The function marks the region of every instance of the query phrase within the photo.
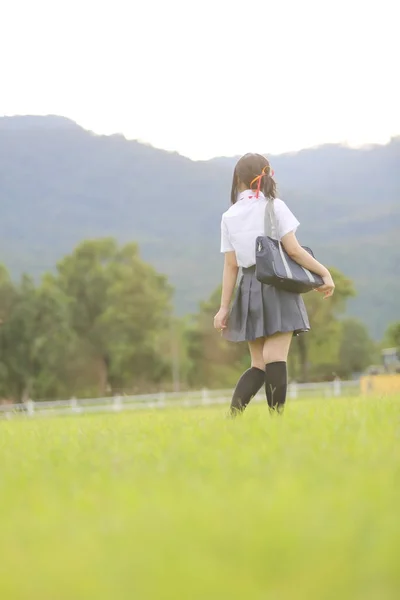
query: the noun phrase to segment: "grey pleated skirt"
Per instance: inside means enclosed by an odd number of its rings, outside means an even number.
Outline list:
[[[269,285],[264,285],[257,280],[255,274],[255,266],[243,269],[239,284],[236,291],[227,326],[222,335],[226,339],[233,342],[250,341],[262,337],[270,336],[279,332],[294,332],[294,335],[308,331],[310,327],[307,312],[301,295],[281,290]]]

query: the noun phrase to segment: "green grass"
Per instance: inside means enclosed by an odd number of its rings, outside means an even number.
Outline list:
[[[252,406],[242,420],[229,421],[224,418],[224,409],[170,410],[149,413],[11,421],[0,421],[0,598],[6,600],[160,600],[165,598],[188,600],[304,600],[384,600],[400,598],[400,398],[303,401],[290,404],[283,418],[270,418],[265,406]]]

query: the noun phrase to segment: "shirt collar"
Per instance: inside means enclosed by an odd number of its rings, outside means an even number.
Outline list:
[[[242,192],[238,193],[237,200],[238,201],[256,199],[256,191],[254,190],[249,189]],[[264,198],[264,195],[261,190],[259,193],[259,198]]]

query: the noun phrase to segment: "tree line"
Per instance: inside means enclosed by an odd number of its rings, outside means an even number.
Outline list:
[[[32,398],[36,400],[65,398],[205,387],[213,388],[234,386],[237,376],[250,364],[246,344],[228,344],[213,328],[213,317],[219,306],[220,289],[215,290],[209,299],[201,304],[196,314],[178,319],[173,314],[173,290],[166,278],[141,259],[137,244],[131,243],[120,247],[114,239],[108,238],[83,242],[74,251],[59,262],[54,273],[46,273],[38,284],[25,274],[18,283],[14,282],[3,265],[0,269],[0,400],[18,402]],[[318,294],[308,293],[305,298],[313,330],[294,340],[289,363],[290,377],[299,381],[348,377],[355,372],[361,372],[377,358],[377,346],[370,338],[364,324],[357,320],[344,318],[347,300],[355,294],[352,282],[338,271],[332,270],[337,287],[332,301],[323,302]],[[389,332],[398,333],[395,324]]]

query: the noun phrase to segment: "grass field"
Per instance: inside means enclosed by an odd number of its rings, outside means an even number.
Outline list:
[[[364,399],[293,401],[283,418],[270,418],[265,406],[252,406],[242,420],[225,420],[224,409],[172,410],[149,413],[11,421],[0,421],[0,599],[5,600],[146,600],[150,599],[217,600],[313,600],[388,600],[400,598],[400,398]]]

